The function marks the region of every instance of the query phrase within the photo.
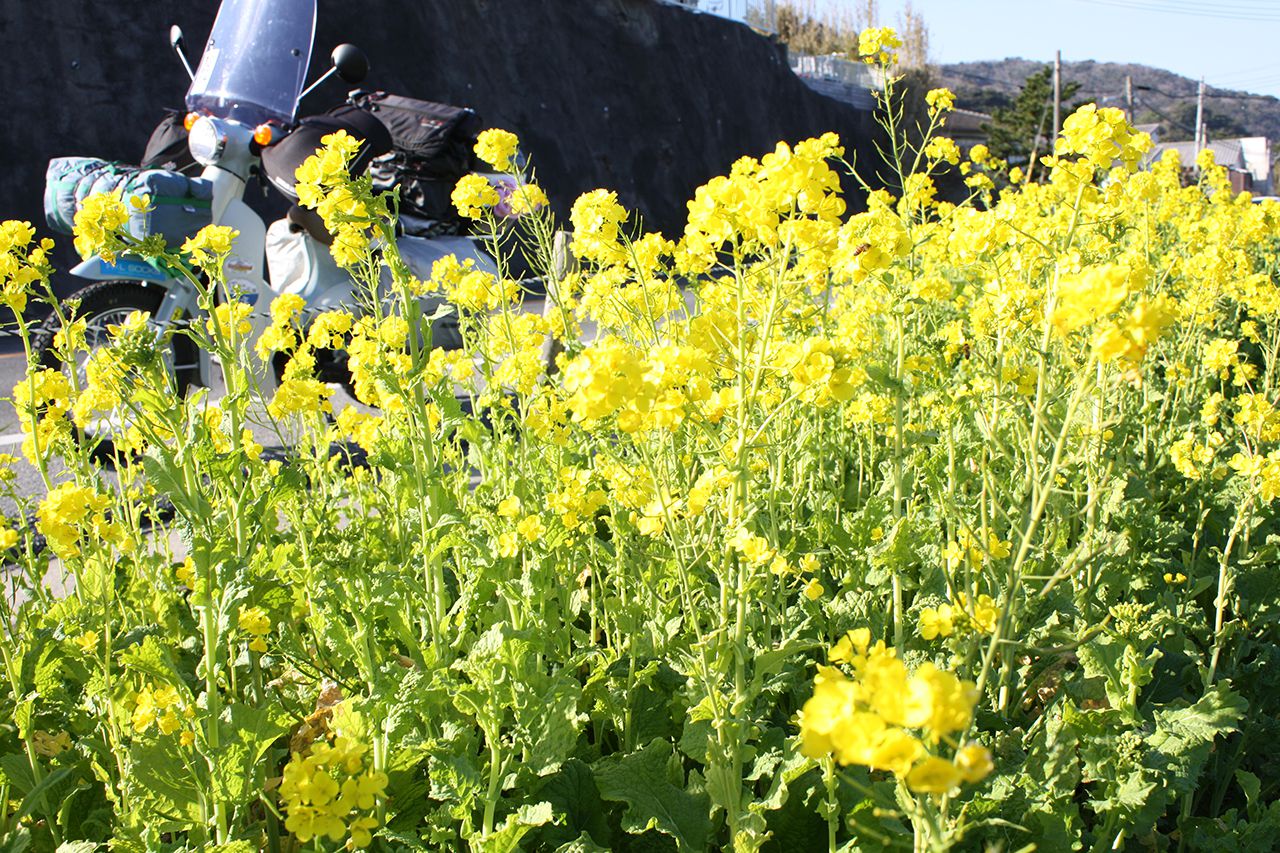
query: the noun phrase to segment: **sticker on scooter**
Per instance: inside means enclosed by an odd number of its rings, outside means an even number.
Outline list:
[[[168,277],[149,264],[144,262],[125,258],[119,258],[113,263],[101,259],[101,271],[105,274],[117,274],[124,278],[158,281],[165,281]]]

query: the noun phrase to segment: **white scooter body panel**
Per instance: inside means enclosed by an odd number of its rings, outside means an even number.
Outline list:
[[[335,263],[328,248],[304,232],[294,230],[287,219],[275,221],[268,229],[266,240],[268,262],[273,288],[279,293],[296,294],[304,299],[308,313],[342,309],[360,314],[360,304],[368,297],[359,292],[355,281]],[[401,237],[396,241],[401,254],[415,276],[424,280],[429,278],[435,261],[452,254],[461,262],[472,261],[474,268],[497,275],[497,268],[491,257],[481,251],[474,240],[459,236],[441,236],[432,238]],[[434,345],[460,346],[455,320],[437,323],[434,332]],[[386,304],[394,298],[390,271],[384,266],[380,272],[379,298]],[[442,295],[432,294],[420,298],[422,314],[430,317],[445,300]]]

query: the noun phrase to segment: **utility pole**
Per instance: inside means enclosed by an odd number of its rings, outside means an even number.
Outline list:
[[[1132,78],[1128,74],[1125,79],[1125,86],[1126,108],[1128,124],[1133,125],[1134,121],[1134,104]]]
[[[1206,141],[1204,130],[1204,109],[1205,85],[1203,77],[1199,83],[1197,103],[1197,109],[1195,123],[1195,152],[1197,157],[1204,146]]]
[[[1059,49],[1055,55],[1055,60],[1053,70],[1053,130],[1051,148],[1056,147],[1056,141],[1061,128],[1061,53]]]

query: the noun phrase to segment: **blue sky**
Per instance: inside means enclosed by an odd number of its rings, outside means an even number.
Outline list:
[[[1064,60],[1130,61],[1162,68],[1196,79],[1203,77],[1212,86],[1280,96],[1280,0],[912,0],[912,7],[922,15],[929,29],[931,58],[942,63],[1015,56],[1051,62],[1055,50],[1061,49]],[[878,0],[881,24],[894,25],[907,0]],[[818,8],[847,9],[866,5],[855,0],[815,0]]]

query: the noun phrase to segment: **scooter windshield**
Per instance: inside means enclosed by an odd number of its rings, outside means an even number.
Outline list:
[[[271,120],[292,123],[306,76],[314,37],[317,0],[223,0],[200,63],[186,97],[187,108],[253,126]]]

